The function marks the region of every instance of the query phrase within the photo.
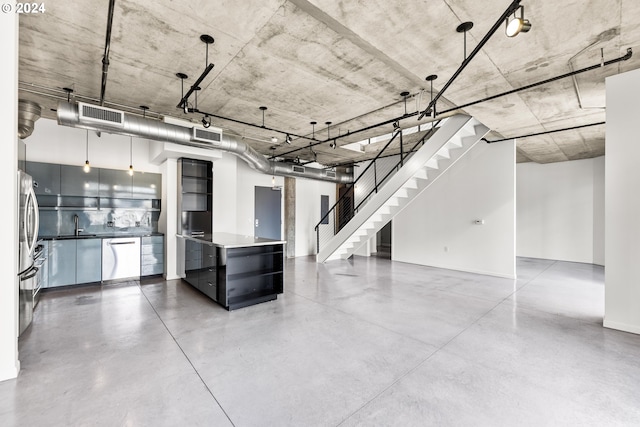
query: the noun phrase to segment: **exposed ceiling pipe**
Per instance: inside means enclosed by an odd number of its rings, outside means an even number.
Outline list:
[[[458,106],[442,111],[442,114],[447,113],[481,103],[514,93],[529,89],[565,78],[606,66],[630,59],[632,56],[632,49],[628,47],[626,54],[617,58],[567,73],[547,79],[504,92]]]
[[[587,67],[527,85],[514,89],[477,100],[460,105],[438,112],[437,118],[442,118],[464,108],[489,101],[495,99],[556,81],[562,79],[627,60],[631,58],[633,53],[632,48],[627,48],[625,55]],[[340,135],[334,139],[341,138],[389,124],[409,118],[421,113],[417,111],[405,115],[394,118]],[[308,147],[299,147],[283,153],[280,153],[279,156],[284,156],[304,149]],[[330,140],[325,140],[310,144],[312,146],[324,143]]]
[[[208,149],[217,149],[228,152],[238,156],[256,170],[271,175],[307,178],[338,183],[351,183],[354,177],[350,174],[306,167],[289,163],[270,161],[247,144],[224,134],[220,142],[210,143],[199,142],[193,138],[192,128],[167,123],[122,112],[122,122],[118,124],[98,123],[88,120],[81,120],[77,104],[62,101],[58,103],[57,114],[58,124],[71,127],[131,136],[163,142],[168,142]]]
[[[109,3],[108,16],[104,54],[102,60],[102,76],[101,87],[100,102],[100,106],[103,106],[105,97],[106,89],[107,77],[109,65],[109,58],[111,38],[112,27],[114,12],[115,0],[110,0]]]
[[[582,125],[552,130],[534,133],[517,136],[508,138],[504,138],[495,140],[487,140],[486,138],[482,138],[483,141],[489,144],[494,143],[511,140],[517,139],[521,139],[530,137],[543,135],[560,132],[579,129],[584,128],[595,126],[603,125],[607,122],[601,121],[603,122],[599,122]]]
[[[435,106],[437,101],[465,68],[499,28],[501,28],[506,19],[518,9],[521,0],[514,0],[507,8],[481,40],[471,53],[465,59],[449,80],[445,84],[422,112],[418,118],[420,120],[431,111],[435,111]]]

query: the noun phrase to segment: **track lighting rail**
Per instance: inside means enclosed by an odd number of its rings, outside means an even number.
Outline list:
[[[467,66],[475,56],[489,40],[498,29],[501,28],[506,19],[518,9],[521,0],[514,0],[486,34],[470,54],[464,60],[460,66],[437,94],[430,102],[427,107],[423,110],[418,118],[420,120],[432,110],[435,117],[435,106],[437,101]]]
[[[191,94],[199,88],[201,83],[211,71],[214,67],[215,64],[209,63],[203,72],[190,88],[188,92],[185,94],[176,107],[177,108],[183,108],[187,105],[187,101]],[[186,108],[185,111],[186,113]]]
[[[554,133],[573,130],[595,126],[603,125],[607,122],[601,121],[603,122],[598,122],[589,124],[581,125],[559,129],[552,130],[534,133],[507,138],[504,138],[490,141],[485,138],[482,138],[483,141],[489,144],[494,143],[516,139],[521,139],[529,137],[544,135]]]
[[[501,97],[549,83],[562,79],[609,65],[628,60],[632,57],[632,49],[628,47],[626,54],[622,56],[605,62],[601,62],[597,64],[577,70],[557,76],[508,91],[494,95],[478,100],[454,107],[440,112],[442,114],[448,113],[457,110]]]

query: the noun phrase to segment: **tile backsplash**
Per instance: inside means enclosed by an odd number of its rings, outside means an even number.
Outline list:
[[[158,231],[158,220],[161,212],[156,210],[111,208],[113,209],[90,210],[76,209],[61,209],[57,210],[45,209],[40,209],[40,219],[39,236],[47,237],[65,235],[73,235],[75,230],[74,215],[78,215],[78,227],[83,230],[81,234],[109,235],[114,234],[144,234]]]

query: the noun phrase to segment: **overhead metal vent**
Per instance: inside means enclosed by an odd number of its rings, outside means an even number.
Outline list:
[[[330,171],[328,170],[324,172],[327,177],[334,178],[336,177],[336,173],[334,171]]]
[[[194,141],[212,143],[215,145],[220,145],[222,138],[222,130],[203,129],[196,127],[192,127],[192,136]]]
[[[292,171],[298,173],[305,173],[305,167],[301,166],[296,166],[295,164],[292,168]]]
[[[80,120],[119,126],[124,126],[124,113],[120,111],[112,109],[78,102],[78,111]]]

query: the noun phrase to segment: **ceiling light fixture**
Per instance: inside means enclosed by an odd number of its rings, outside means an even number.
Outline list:
[[[315,125],[318,123],[315,121],[311,121],[310,123],[312,126],[312,139],[315,140]]]
[[[433,99],[433,81],[438,78],[438,76],[434,74],[433,74],[426,77],[425,80],[430,82],[430,100],[432,103]],[[435,117],[435,103],[432,111],[427,111],[427,114],[433,114],[434,119]]]
[[[335,149],[337,145],[336,142],[335,138],[334,140],[331,140],[333,141],[329,143],[331,144],[329,144],[330,148]]]
[[[473,28],[473,22],[469,21],[468,21],[459,25],[455,30],[459,33],[464,33],[464,56],[463,61],[466,60],[467,56],[467,48],[466,37],[467,31],[468,31]]]
[[[202,89],[200,88],[202,87],[198,86],[194,88],[194,108],[197,112],[198,110],[198,92]]]
[[[399,120],[398,122],[397,120],[393,122],[393,132],[396,132],[400,130]]]
[[[209,128],[211,125],[211,120],[207,114],[205,114],[202,119],[202,124],[204,128]]]
[[[286,134],[285,139],[285,143],[287,144],[291,144],[292,140],[289,134]]]
[[[259,108],[262,112],[262,126],[264,129],[265,125],[265,112],[267,109],[267,107],[265,106],[260,106]]]
[[[508,16],[505,20],[505,32],[508,37],[516,37],[520,32],[524,33],[528,32],[531,28],[531,24],[528,19],[524,19],[524,6],[520,6],[513,14],[513,19],[510,21]],[[520,11],[520,17],[517,17],[516,14],[519,9]]]
[[[133,177],[134,171],[132,164],[132,138],[130,135],[130,163],[128,173],[131,177],[132,175]]]
[[[90,163],[88,157],[88,148],[89,136],[89,132],[87,129],[86,134],[86,160],[83,169],[85,173],[89,173],[90,171]]]
[[[330,121],[326,121],[325,123],[327,126],[327,139],[330,139],[330,125],[333,123]]]
[[[404,98],[404,114],[406,117],[407,113],[407,96],[411,93],[408,91],[404,91],[399,94]]]
[[[71,95],[74,91],[72,88],[64,87],[63,89],[67,94],[67,101],[69,104]]]
[[[188,78],[188,77],[189,76],[184,73],[179,72],[175,74],[181,81],[181,89],[182,99],[185,101],[181,103],[185,114],[188,114],[188,106],[186,100],[184,100],[184,80]]]

